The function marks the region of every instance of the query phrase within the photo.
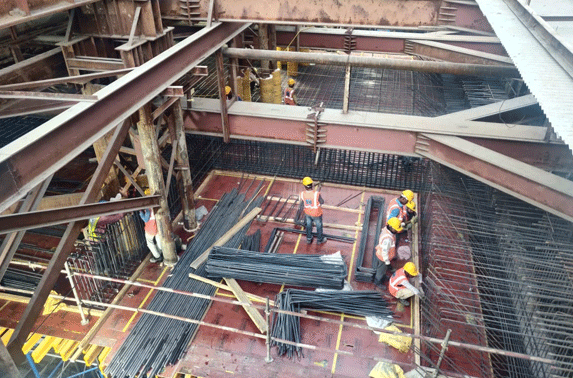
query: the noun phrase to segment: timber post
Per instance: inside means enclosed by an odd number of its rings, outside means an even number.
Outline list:
[[[146,175],[148,180],[150,190],[152,195],[161,195],[160,208],[155,211],[155,216],[157,224],[159,237],[159,241],[163,255],[164,261],[168,266],[176,263],[178,258],[172,234],[172,229],[167,199],[167,193],[165,193],[165,186],[162,168],[160,160],[160,152],[158,143],[155,132],[155,127],[152,120],[151,109],[149,104],[148,104],[139,109],[139,121],[137,124],[145,166]]]

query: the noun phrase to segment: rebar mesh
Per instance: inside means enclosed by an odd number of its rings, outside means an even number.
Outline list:
[[[317,180],[352,185],[403,190],[405,188],[419,191],[427,162],[418,158],[407,158],[396,155],[357,151],[352,151],[322,148],[318,157],[308,147],[256,141],[234,140],[226,144],[220,138],[196,135],[187,137],[189,145],[197,147],[189,148],[193,179],[202,172],[212,169],[234,170],[243,172],[299,178],[310,175]]]
[[[442,338],[447,328],[453,329],[451,340],[469,342],[511,352],[555,360],[552,365],[530,359],[513,357],[508,353],[487,354],[458,349],[448,351],[451,361],[445,360],[441,366],[452,371],[484,377],[571,377],[572,335],[573,289],[570,280],[573,245],[573,229],[570,223],[433,162],[430,166],[427,184],[421,196],[423,237],[422,254],[427,297],[422,306],[423,330],[429,335]],[[424,342],[422,352],[435,362],[437,352]]]

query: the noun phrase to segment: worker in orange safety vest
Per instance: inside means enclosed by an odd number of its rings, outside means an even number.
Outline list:
[[[295,83],[294,79],[290,78],[288,81],[288,87],[285,88],[284,93],[284,103],[287,105],[297,105],[297,101],[296,100],[294,87]]]
[[[396,256],[396,234],[402,230],[401,225],[401,221],[395,217],[388,219],[386,227],[383,228],[380,234],[379,241],[375,249],[376,253],[375,254],[376,258],[373,261],[373,267],[376,271],[374,279],[374,283],[378,286],[382,286],[386,278],[386,272],[392,269],[391,262]]]
[[[323,244],[328,240],[323,236],[322,205],[324,202],[319,191],[317,190],[313,190],[313,181],[310,177],[306,177],[301,181],[305,188],[305,190],[300,193],[300,207],[304,210],[305,218],[305,224],[307,240],[307,244],[311,244],[313,239],[312,229],[313,227],[313,222],[316,226],[317,232],[317,244]]]
[[[153,209],[148,209],[144,210],[140,210],[139,213],[140,217],[145,223],[144,229],[146,241],[148,247],[152,255],[150,262],[154,263],[163,261],[162,251],[161,250],[157,239],[158,235],[158,231],[157,224],[154,213]],[[146,195],[150,195],[151,193],[150,189],[146,189],[144,193]]]
[[[414,193],[410,190],[404,190],[399,197],[391,201],[386,212],[386,218],[387,220],[391,218],[396,217],[400,219],[403,219],[406,213],[406,209],[405,206],[408,202],[412,202],[414,198]]]
[[[407,262],[403,267],[394,272],[389,281],[388,290],[393,297],[397,298],[399,302],[405,306],[409,306],[409,302],[407,299],[415,295],[419,296],[421,298],[425,297],[423,289],[414,287],[410,281],[410,278],[418,276],[421,285],[422,278],[413,262]]]

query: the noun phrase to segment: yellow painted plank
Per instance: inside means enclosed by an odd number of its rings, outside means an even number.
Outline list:
[[[54,349],[55,353],[59,354],[62,346],[65,341],[65,339],[61,338],[55,338],[55,340],[52,346]]]
[[[2,335],[1,339],[3,344],[6,346],[12,335],[14,331],[14,329],[9,329]]]
[[[86,365],[87,366],[91,366],[96,359],[100,353],[104,348],[103,346],[91,345],[90,346],[87,350],[83,358]]]
[[[38,345],[31,354],[32,357],[35,363],[39,363],[45,356],[50,350],[55,341],[56,338],[52,336],[45,336],[44,338]]]
[[[104,347],[104,348],[100,354],[99,353],[98,360],[101,364],[102,363],[106,360],[105,359],[109,353],[110,353],[112,348],[110,347]]]
[[[61,356],[63,361],[65,361],[69,360],[72,355],[75,351],[79,345],[79,342],[72,340],[67,340],[66,343],[62,347],[60,353]]]
[[[22,348],[24,355],[28,354],[32,348],[42,337],[42,335],[40,334],[35,333],[25,342]]]

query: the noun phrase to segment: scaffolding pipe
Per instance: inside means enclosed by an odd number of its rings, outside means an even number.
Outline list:
[[[330,53],[311,53],[249,49],[229,48],[222,48],[223,55],[230,58],[283,61],[291,61],[296,62],[346,66],[379,68],[399,70],[406,70],[430,73],[437,73],[459,75],[483,76],[494,77],[519,77],[519,73],[514,66],[506,65],[488,65],[414,60],[394,59],[348,55],[341,55]]]

